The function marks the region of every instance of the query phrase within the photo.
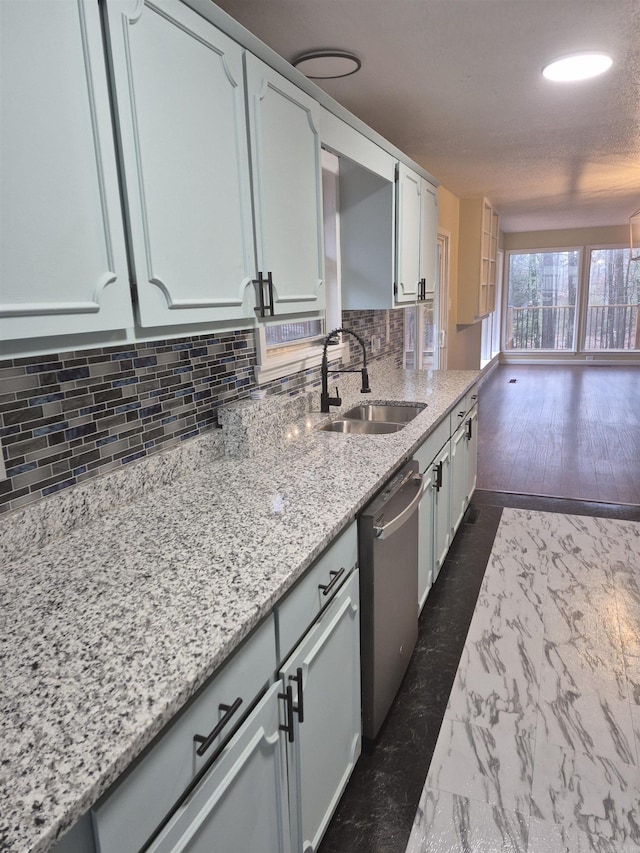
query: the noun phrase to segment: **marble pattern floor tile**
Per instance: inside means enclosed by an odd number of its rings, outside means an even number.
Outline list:
[[[526,818],[517,813],[426,786],[423,791],[407,848],[405,853],[448,853],[453,850],[462,853],[527,853],[528,826]]]
[[[632,706],[640,706],[640,657],[625,655],[624,657],[626,680],[628,687],[629,700]]]
[[[532,798],[532,815],[554,823],[579,834],[581,848],[598,850],[606,842],[620,850],[635,844],[640,850],[640,771],[636,768],[611,759],[563,748],[547,743],[538,741],[536,746]]]
[[[529,814],[533,767],[533,750],[534,742],[529,736],[519,736],[500,730],[492,730],[482,727],[445,719],[441,728],[426,782],[427,786],[475,800],[479,800],[503,809]]]
[[[450,696],[406,853],[493,853],[521,849],[527,853],[640,853],[640,522],[504,508]],[[514,831],[525,820],[526,832]]]
[[[636,577],[625,571],[616,573],[615,597],[618,615],[621,643],[625,654],[629,656],[640,657],[640,633],[637,628],[640,623],[640,571]]]
[[[527,599],[518,602],[517,598],[497,596],[483,591],[479,597],[451,693],[446,713],[447,717],[488,727],[506,728],[517,734],[533,734],[536,728],[537,702],[540,676],[539,672],[542,654],[543,627],[541,609]]]
[[[538,711],[538,738],[553,744],[605,755],[628,764],[637,764],[633,728],[624,668],[616,662],[608,669],[599,662],[595,667],[591,658],[580,652],[572,644],[558,644],[546,641],[542,666]]]

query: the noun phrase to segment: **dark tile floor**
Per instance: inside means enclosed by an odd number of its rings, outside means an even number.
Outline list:
[[[430,593],[420,619],[418,643],[401,688],[375,745],[366,749],[361,757],[320,847],[320,853],[346,853],[352,851],[367,853],[404,853],[443,717],[502,511],[504,506],[640,521],[640,507],[616,505],[482,491],[477,491],[455,538],[442,571]]]

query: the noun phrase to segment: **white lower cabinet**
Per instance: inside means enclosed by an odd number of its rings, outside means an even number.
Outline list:
[[[359,756],[361,747],[359,576],[357,568],[357,529],[354,521],[317,560],[274,611],[210,681],[91,812],[97,853],[134,853],[142,850],[157,853],[309,853],[316,850]],[[86,836],[86,820],[61,851],[75,853]]]
[[[464,515],[476,486],[477,464],[477,437],[478,409],[475,403],[477,396],[477,391],[475,398],[468,394],[465,403],[472,407],[458,412],[459,425],[453,434],[451,440],[451,536],[455,535]]]
[[[451,458],[450,443],[447,442],[434,460],[433,464],[434,474],[434,556],[433,581],[437,579],[451,544],[450,513],[451,467]]]
[[[268,830],[270,838],[283,838],[280,846],[273,844],[273,851],[288,851],[287,838],[281,827],[287,825],[286,771],[278,715],[278,689],[274,690],[273,677],[276,668],[275,621],[271,615],[176,718],[125,776],[92,811],[98,853],[133,853],[140,850],[216,850],[220,853],[250,853],[262,847],[255,842]],[[235,817],[237,839],[231,834]],[[257,697],[261,701],[252,709]],[[194,790],[185,798],[185,791]]]
[[[467,422],[463,419],[451,437],[451,508],[450,513],[451,535],[455,534],[462,520],[467,504],[466,460],[467,454]]]
[[[433,582],[434,518],[434,475],[433,468],[430,464],[422,474],[423,480],[423,492],[419,507],[418,578],[418,611],[422,610]]]
[[[419,463],[419,470],[423,478],[423,493],[419,507],[418,580],[418,609],[422,608],[448,549],[450,541],[448,535],[449,509],[449,487],[450,467],[449,460],[450,418],[448,413],[416,452],[413,457]]]
[[[466,465],[466,484],[467,506],[476,488],[477,473],[478,433],[478,408],[475,404],[467,416],[467,442]]]
[[[193,793],[177,811],[160,835],[147,849],[156,853],[173,853],[184,850],[193,853],[255,853],[262,850],[271,853],[289,853],[290,845],[284,746],[280,730],[280,684],[276,683],[267,692],[218,761],[205,776]]]
[[[474,386],[451,412],[445,416],[414,455],[423,477],[423,495],[419,506],[418,589],[418,610],[422,610],[431,587],[438,576],[476,485],[477,459],[477,386]]]
[[[283,666],[281,672],[285,693],[290,692],[287,726],[287,761],[289,784],[289,803],[292,829],[293,849],[299,853],[311,853],[316,850],[361,752],[361,715],[359,625],[359,574],[356,569],[344,584],[331,603]]]

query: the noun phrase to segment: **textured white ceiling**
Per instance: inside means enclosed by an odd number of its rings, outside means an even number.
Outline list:
[[[318,82],[326,92],[414,159],[457,196],[486,195],[501,210],[501,226],[506,232],[627,223],[629,215],[640,206],[640,0],[349,0],[217,0],[220,6],[288,61],[313,48],[340,48],[353,51],[362,59],[362,69],[353,77]],[[552,58],[583,49],[609,52],[615,60],[612,70],[599,79],[563,85],[543,80],[539,70]]]

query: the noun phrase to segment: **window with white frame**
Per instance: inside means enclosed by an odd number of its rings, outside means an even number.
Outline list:
[[[585,246],[572,249],[509,252],[508,270],[508,301],[505,317],[504,345],[506,351],[561,350],[575,353],[590,352],[627,352],[640,350],[640,263],[632,260],[629,246]]]
[[[576,313],[579,287],[581,250],[574,249],[539,250],[524,252],[513,251],[508,254],[507,307],[505,314],[505,351],[575,351],[577,338]]]
[[[327,332],[341,325],[340,275],[339,166],[339,159],[335,154],[322,150],[322,163],[325,269],[324,283],[326,306],[325,311],[308,317],[269,322],[256,330],[256,350],[257,356],[256,379],[259,384],[282,377],[291,373],[321,365],[322,343]],[[336,360],[344,355],[347,344],[330,347],[329,360]]]
[[[638,304],[640,292],[640,262],[631,260],[631,250],[626,248],[591,248],[582,339],[582,349],[588,351],[627,351],[640,349],[640,313]]]

